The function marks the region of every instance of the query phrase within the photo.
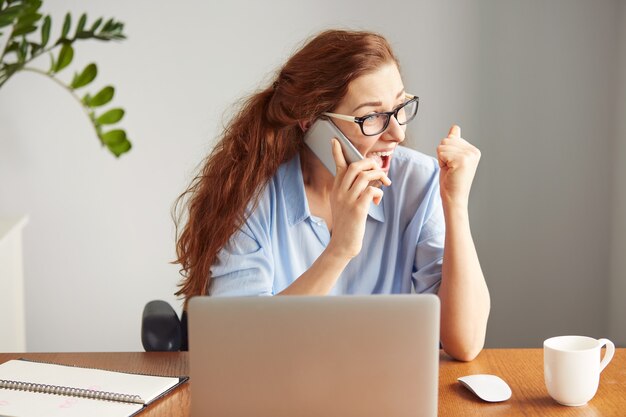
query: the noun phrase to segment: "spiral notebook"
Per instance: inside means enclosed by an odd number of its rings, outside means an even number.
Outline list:
[[[156,399],[166,394],[179,385],[188,380],[188,377],[170,377],[136,374],[21,360],[10,360],[0,365],[0,416],[23,417],[37,416],[58,417],[126,417],[135,415]]]

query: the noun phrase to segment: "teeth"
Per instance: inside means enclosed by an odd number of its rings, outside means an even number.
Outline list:
[[[389,156],[394,152],[392,151],[388,151],[386,152],[371,152],[370,154],[378,156]]]

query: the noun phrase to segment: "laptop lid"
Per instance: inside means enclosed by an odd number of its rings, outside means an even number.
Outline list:
[[[272,417],[310,416],[315,417],[399,417],[418,416],[435,417],[437,413],[440,299],[434,295],[376,295],[372,296],[339,296],[217,297],[195,297],[189,303],[189,334],[191,398],[191,417],[199,417],[209,415],[221,417],[239,416]]]

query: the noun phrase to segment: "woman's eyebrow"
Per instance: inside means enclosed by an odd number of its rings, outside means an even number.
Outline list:
[[[370,102],[362,103],[352,110],[352,112],[356,112],[359,109],[363,107],[374,107],[381,106],[383,102],[377,101],[375,102]],[[404,94],[404,88],[397,94],[396,99],[397,99],[401,98]]]

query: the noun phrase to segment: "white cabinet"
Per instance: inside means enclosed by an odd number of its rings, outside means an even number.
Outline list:
[[[0,217],[0,352],[25,352],[26,346],[23,269],[22,252],[22,231],[28,220],[26,216],[19,217]]]

